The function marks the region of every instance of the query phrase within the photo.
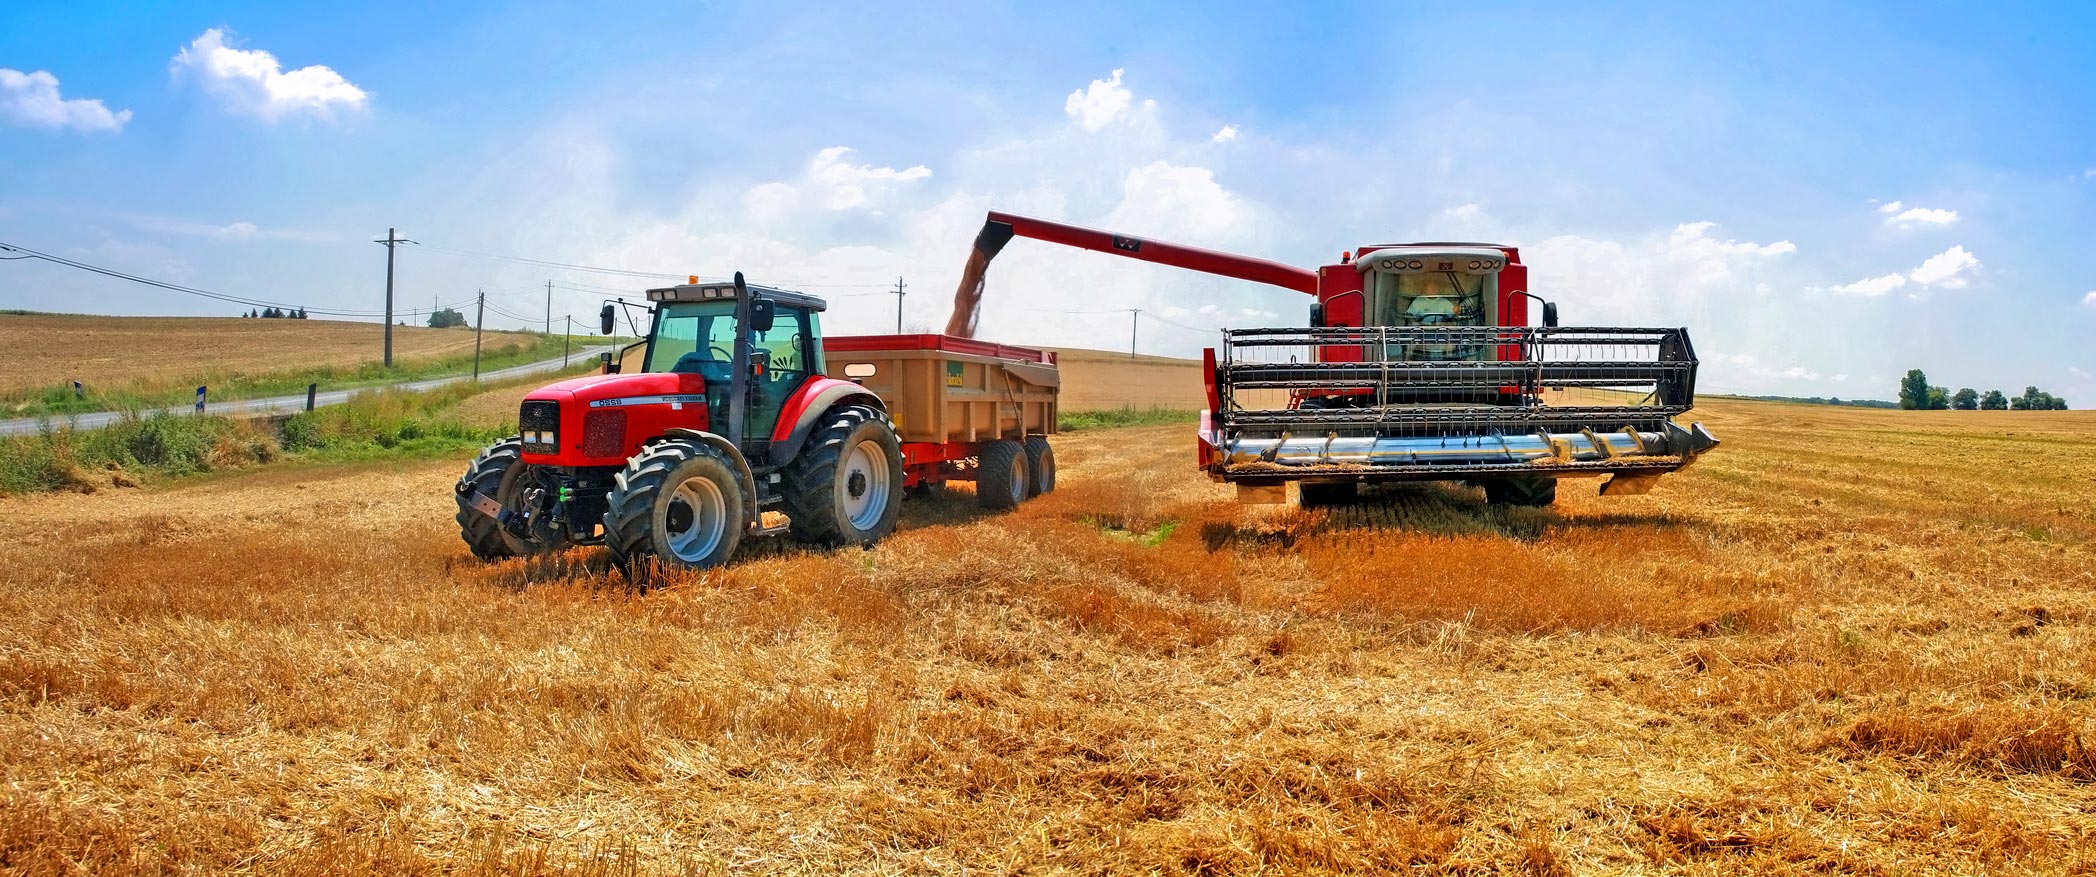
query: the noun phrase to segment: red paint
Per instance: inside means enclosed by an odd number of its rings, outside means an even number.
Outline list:
[[[1318,282],[1316,272],[1267,260],[1225,253],[1010,214],[990,212],[987,221],[1010,224],[1015,235],[1145,261],[1278,286],[1307,294],[1315,294]]]
[[[860,393],[870,393],[856,382],[817,376],[802,383],[782,407],[781,414],[770,437],[771,442],[783,442],[790,436],[800,417],[806,413],[813,399],[825,389],[835,386],[848,387]],[[826,341],[825,349],[832,349]]]
[[[525,400],[556,401],[560,406],[560,452],[556,454],[523,454],[523,462],[541,465],[572,466],[623,466],[627,458],[639,452],[645,440],[658,437],[671,428],[706,430],[711,427],[706,405],[702,402],[687,402],[675,407],[665,403],[615,406],[627,412],[626,435],[614,454],[585,454],[583,448],[585,435],[584,418],[591,402],[671,395],[704,396],[705,382],[697,374],[643,373],[626,375],[601,375],[576,378],[554,383],[529,394]]]

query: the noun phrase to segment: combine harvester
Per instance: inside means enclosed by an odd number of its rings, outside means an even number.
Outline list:
[[[1493,504],[1549,506],[1561,478],[1606,476],[1601,494],[1642,494],[1719,443],[1700,423],[1683,428],[1673,420],[1692,408],[1697,363],[1686,329],[1558,327],[1556,306],[1530,293],[1517,248],[1495,244],[1423,243],[1366,246],[1316,270],[992,211],[977,237],[958,291],[949,336],[972,332],[989,263],[1013,237],[1023,237],[1281,287],[1312,296],[1307,328],[1224,329],[1221,348],[1203,352],[1207,405],[1199,427],[1198,464],[1215,480],[1237,484],[1242,501],[1282,502],[1293,481],[1305,506],[1346,502],[1366,483],[1454,479],[1481,486]],[[1541,327],[1529,327],[1528,299],[1542,303]]]
[[[1001,510],[1054,488],[1054,455],[1046,437],[1056,432],[1059,376],[1053,354],[940,335],[894,335],[824,338],[819,320],[824,301],[798,292],[749,286],[739,272],[731,283],[689,284],[647,291],[653,319],[647,339],[619,360],[605,353],[605,374],[562,381],[530,393],[520,407],[520,434],[491,445],[471,465],[455,487],[462,537],[483,560],[528,555],[570,545],[604,545],[633,576],[647,563],[696,568],[724,564],[744,538],[785,533],[808,543],[869,545],[892,532],[905,490],[934,490],[948,481],[975,481],[980,505]],[[604,305],[601,332],[614,331],[615,307]]]

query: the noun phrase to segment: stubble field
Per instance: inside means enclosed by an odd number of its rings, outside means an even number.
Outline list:
[[[2079,413],[1911,413],[1713,401],[1698,413],[1727,443],[1649,496],[1604,500],[1572,481],[1553,510],[1488,509],[1474,489],[1405,488],[1349,508],[1240,507],[1192,471],[1189,427],[1147,427],[1060,436],[1061,489],[1006,515],[981,515],[965,492],[906,504],[902,530],[873,551],[811,552],[775,543],[644,596],[629,592],[592,550],[544,563],[475,564],[456,537],[449,487],[464,461],[263,471],[158,489],[0,499],[0,736],[0,868],[22,873],[1099,873],[2077,873],[2096,865],[2096,651],[2096,416]]]
[[[17,353],[0,359],[0,397],[78,380],[102,391],[124,390],[142,393],[200,381],[214,382],[228,375],[255,376],[329,367],[352,368],[377,361],[383,334],[382,325],[327,320],[143,317],[48,314],[0,314],[0,348]],[[471,354],[475,341],[472,329],[436,329],[395,326],[395,359],[407,363]],[[532,339],[512,333],[490,333],[483,341],[488,352],[527,346]]]

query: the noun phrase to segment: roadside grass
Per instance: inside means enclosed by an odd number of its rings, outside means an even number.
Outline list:
[[[567,370],[490,383],[462,382],[418,393],[387,388],[358,394],[345,404],[317,408],[280,420],[158,414],[128,417],[102,430],[51,430],[38,435],[0,438],[0,493],[91,492],[104,487],[135,487],[148,478],[178,478],[292,459],[315,462],[359,462],[383,459],[420,459],[467,451],[510,434],[515,424],[468,415],[459,408],[466,400],[590,372],[595,364],[579,363]]]
[[[322,390],[335,390],[472,373],[474,356],[468,353],[426,359],[398,360],[390,368],[374,361],[351,366],[319,366],[287,371],[214,370],[204,373],[136,381],[114,386],[85,385],[82,396],[76,396],[70,384],[0,392],[0,417],[30,417],[108,411],[132,411],[179,406],[193,401],[195,386],[207,386],[210,401],[225,401],[302,393],[309,384],[318,384]],[[482,372],[560,357],[563,349],[564,336],[535,333],[490,332],[481,355]],[[610,343],[596,336],[575,336],[568,345],[569,350]]]
[[[1121,408],[1059,413],[1058,426],[1061,431],[1076,431],[1173,424],[1192,424],[1198,421],[1199,412],[1194,410],[1160,407],[1141,408],[1130,406]]]

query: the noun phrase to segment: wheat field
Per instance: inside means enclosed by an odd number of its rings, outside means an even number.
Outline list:
[[[1243,506],[1192,471],[1189,428],[1149,427],[1059,436],[1061,489],[1003,516],[978,513],[966,491],[906,503],[902,530],[871,551],[809,551],[769,542],[727,568],[635,594],[592,551],[485,566],[470,560],[451,523],[450,485],[465,462],[284,467],[148,489],[0,499],[0,751],[0,870],[23,874],[1342,873],[2085,873],[2096,865],[2096,416],[2080,413],[1875,411],[1712,400],[1699,414],[1727,443],[1647,496],[1603,499],[1574,481],[1553,510],[1487,508],[1475,489],[1402,488],[1343,509]]]
[[[228,375],[268,375],[324,367],[354,367],[378,361],[384,327],[378,324],[323,320],[168,317],[125,317],[54,314],[0,314],[0,347],[21,354],[0,359],[0,393],[63,385],[77,379],[93,387],[147,391]],[[405,363],[471,354],[475,343],[473,330],[394,327],[395,359]],[[531,340],[515,333],[490,332],[483,342],[488,351],[524,347]]]

